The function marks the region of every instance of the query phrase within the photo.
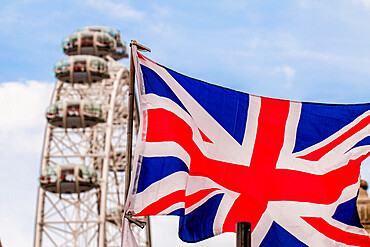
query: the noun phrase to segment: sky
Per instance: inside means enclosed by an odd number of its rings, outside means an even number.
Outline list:
[[[30,246],[33,240],[40,159],[46,121],[43,113],[50,101],[55,79],[52,70],[54,63],[65,57],[61,49],[61,40],[76,30],[86,26],[102,25],[120,30],[124,41],[128,43],[133,39],[151,48],[152,52],[146,55],[157,62],[184,74],[222,86],[254,94],[270,97],[302,101],[330,103],[370,103],[370,0],[338,0],[334,2],[326,0],[261,1],[239,0],[167,1],[97,0],[63,1],[0,0],[0,132],[0,238],[4,246]],[[196,244],[184,244],[177,238],[177,217],[157,217],[152,219],[152,229],[153,247],[171,246],[233,246],[236,236],[231,233],[212,238]],[[370,182],[370,161],[365,161],[362,168],[362,177]],[[128,66],[128,59],[120,61]]]

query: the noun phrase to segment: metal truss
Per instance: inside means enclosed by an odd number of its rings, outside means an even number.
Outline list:
[[[106,121],[89,128],[63,129],[47,124],[45,132],[41,164],[41,171],[49,167],[57,167],[69,165],[83,165],[96,169],[100,175],[99,184],[86,192],[78,191],[78,193],[55,193],[47,191],[40,186],[38,192],[38,198],[35,230],[34,247],[48,246],[96,246],[100,247],[107,246],[121,246],[121,237],[122,217],[124,201],[126,162],[126,132],[128,113],[128,92],[129,72],[127,68],[108,57],[110,78],[99,82],[80,84],[75,84],[57,81],[52,98],[51,103],[62,100],[90,100],[98,103],[103,107]],[[150,246],[149,218],[145,217],[139,220],[146,222],[147,227],[143,230],[134,225],[132,227],[139,246]],[[137,129],[137,115],[134,121],[134,130]]]

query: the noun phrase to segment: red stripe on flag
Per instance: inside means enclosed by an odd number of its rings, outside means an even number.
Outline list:
[[[265,98],[261,97],[261,106],[258,121],[258,127],[251,162],[251,166],[263,166],[264,169],[275,169],[277,161],[284,143],[285,129],[289,112],[290,102],[288,101]],[[266,179],[263,169],[259,169],[261,178],[262,179]]]
[[[251,165],[249,167],[211,159],[205,156],[194,142],[192,129],[185,121],[172,112],[161,108],[148,110],[147,142],[177,142],[191,157],[189,175],[206,177],[227,189],[241,194],[236,200],[228,214],[223,227],[223,231],[235,232],[235,223],[241,221],[248,221],[252,223],[252,231],[265,211],[269,201],[297,201],[313,203],[329,204],[333,203],[338,199],[344,188],[357,182],[359,174],[360,162],[369,155],[364,155],[354,160],[350,160],[348,164],[325,174],[319,175],[287,169],[276,169],[276,164],[283,144],[285,132],[285,124],[289,110],[289,102],[270,99],[262,99],[257,134]],[[276,109],[280,112],[271,109]]]
[[[154,64],[158,65],[162,67],[162,66],[157,63],[146,57],[140,53],[138,51],[137,55],[138,54],[139,59],[143,60],[147,60],[145,61],[150,62]]]
[[[204,198],[211,193],[220,189],[214,188],[210,188],[212,189],[207,189],[201,190],[193,194],[186,196],[185,201],[185,207],[188,208],[202,200]]]
[[[199,128],[198,129],[204,142],[213,143]]]
[[[302,217],[303,221],[304,220],[313,227],[321,233],[328,237],[329,238],[347,245],[354,246],[370,246],[370,240],[369,236],[357,234],[345,231],[329,224],[329,223],[322,218],[318,217]]]
[[[311,161],[316,161],[320,160],[323,156],[332,150],[347,139],[363,129],[370,124],[370,116],[367,116],[354,126],[338,137],[324,146],[312,152],[302,156],[297,157],[299,158]]]
[[[322,175],[313,175],[308,173],[286,169],[276,169],[275,174],[275,178],[271,183],[271,200],[277,200],[306,201],[311,203],[330,204],[338,200],[344,188],[357,183],[359,178],[361,162],[367,158],[369,154],[358,157],[357,159],[351,160],[345,165],[339,168]],[[279,180],[285,178],[283,183]]]
[[[135,214],[137,216],[156,215],[173,205],[179,202],[184,202],[185,194],[185,190],[178,190],[168,195],[163,197],[146,207],[141,211],[140,212]]]
[[[268,200],[275,195],[269,192],[273,187],[268,186],[268,182],[283,179],[287,179],[284,176],[280,178],[275,177],[274,171],[276,171],[276,164],[283,146],[284,140],[286,122],[289,112],[290,102],[288,101],[265,98],[261,97],[261,106],[258,121],[258,127],[253,152],[249,169],[237,174],[241,177],[239,191],[243,191],[236,202],[231,208],[224,225],[224,230],[229,231],[235,228],[236,215],[239,215],[239,221],[249,221],[252,225],[252,230],[255,228],[261,216],[266,209]],[[292,196],[285,193],[286,197]]]

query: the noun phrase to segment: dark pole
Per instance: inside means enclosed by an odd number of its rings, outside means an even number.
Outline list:
[[[130,48],[131,46],[130,67],[130,75],[129,90],[128,111],[128,116],[127,137],[126,156],[125,183],[125,201],[126,201],[128,193],[129,185],[131,177],[131,169],[132,147],[132,137],[133,123],[134,95],[135,69],[133,61],[132,51],[133,49],[133,45],[135,45],[136,41],[131,41]]]
[[[237,243],[237,247],[251,247],[251,223],[247,222],[238,222],[236,225]]]
[[[129,88],[128,111],[128,115],[127,138],[127,144],[126,149],[127,147],[126,160],[126,168],[125,173],[126,171],[125,182],[125,201],[126,203],[131,177],[131,171],[132,149],[132,145],[133,123],[134,101],[135,74],[135,70],[133,54],[133,46],[134,46],[140,51],[149,51],[150,53],[150,49],[138,43],[137,42],[136,40],[132,40],[130,44],[131,49],[130,64],[130,77]]]

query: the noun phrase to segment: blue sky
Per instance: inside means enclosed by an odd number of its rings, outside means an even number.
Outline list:
[[[304,101],[340,103],[351,103],[370,102],[370,0],[340,0],[334,1],[323,0],[269,1],[227,0],[181,1],[156,1],[102,0],[60,1],[2,0],[0,7],[0,104],[2,115],[0,119],[0,153],[1,157],[0,190],[0,237],[4,246],[29,246],[32,241],[36,206],[36,197],[43,133],[45,126],[44,111],[50,99],[55,80],[52,69],[55,62],[65,57],[61,49],[61,40],[74,31],[85,26],[103,25],[119,29],[126,42],[135,39],[153,50],[148,56],[158,62],[184,74],[234,89],[264,96]],[[189,246],[177,241],[176,219],[155,219],[154,229],[154,246]],[[224,246],[233,244],[234,235],[229,234],[191,246]],[[366,161],[361,175],[370,182],[370,162]],[[121,62],[128,65],[127,59]]]

